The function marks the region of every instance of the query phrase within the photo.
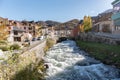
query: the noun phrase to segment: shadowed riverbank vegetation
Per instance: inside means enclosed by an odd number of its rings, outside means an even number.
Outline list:
[[[119,69],[120,67],[120,63],[119,65],[120,61],[120,46],[110,45],[98,43],[92,42],[83,41],[77,40],[79,41],[76,41],[79,47],[84,50],[88,52],[89,54],[97,59],[98,59],[107,64],[114,65],[118,67]]]

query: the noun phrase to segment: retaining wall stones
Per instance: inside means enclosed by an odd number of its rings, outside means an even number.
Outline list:
[[[35,46],[29,49],[28,49],[22,53],[17,53],[13,55],[12,56],[11,58],[1,63],[0,64],[0,80],[12,80],[12,77],[15,77],[16,73],[17,75],[18,73],[26,68],[30,68],[32,70],[32,66],[34,66],[34,64],[35,64],[40,61],[40,60],[44,55],[44,51],[43,50],[46,45],[46,41],[41,42],[40,44],[38,44]],[[31,67],[27,67],[30,66],[31,66]]]
[[[120,39],[117,39],[109,37],[96,35],[92,33],[80,33],[79,37],[77,38],[84,41],[88,41],[95,42],[108,44],[113,45],[120,45]]]

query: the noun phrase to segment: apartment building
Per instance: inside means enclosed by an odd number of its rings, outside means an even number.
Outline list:
[[[114,12],[113,10],[113,12],[112,19],[114,23],[114,33],[116,34],[120,34],[120,0],[116,0],[112,2]]]

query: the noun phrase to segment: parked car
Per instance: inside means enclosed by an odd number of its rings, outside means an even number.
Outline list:
[[[36,38],[32,38],[32,41],[36,41]]]
[[[40,40],[43,40],[44,38],[44,36],[42,36],[41,35]]]
[[[24,47],[28,47],[30,44],[30,40],[27,39],[26,38],[22,44]]]
[[[40,38],[42,37],[38,37],[37,40],[42,40]]]
[[[41,40],[44,39],[44,36],[41,36],[37,38],[37,40]]]
[[[24,42],[29,42],[28,38],[27,40],[26,38]]]

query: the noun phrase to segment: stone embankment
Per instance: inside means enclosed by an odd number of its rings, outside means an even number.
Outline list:
[[[46,41],[43,41],[41,42],[31,46],[30,47],[23,50],[22,53],[16,53],[12,55],[12,57],[7,60],[2,62],[1,64],[0,62],[0,80],[12,80],[16,79],[16,77],[15,79],[16,75],[20,73],[20,72],[25,70],[26,69],[31,71],[33,70],[36,63],[40,61],[41,57],[45,56],[44,55],[44,48],[46,45]],[[19,80],[23,80],[25,78],[21,79],[23,78],[19,79]],[[24,74],[26,73],[21,73]]]
[[[116,38],[102,35],[97,35],[94,33],[80,33],[80,36],[78,37],[80,40],[87,41],[95,42],[108,44],[115,45],[120,45],[120,38]]]

